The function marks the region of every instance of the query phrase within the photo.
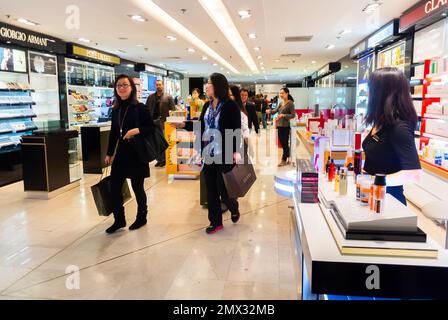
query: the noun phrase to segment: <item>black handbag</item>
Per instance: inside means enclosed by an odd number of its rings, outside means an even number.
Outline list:
[[[169,145],[164,136],[164,134],[161,128],[155,125],[153,127],[153,131],[145,135],[138,135],[129,140],[129,141],[138,155],[139,159],[142,163],[149,163],[155,160],[168,149]],[[138,112],[135,112],[136,127],[138,128],[140,123],[139,116]]]
[[[104,170],[99,183],[92,186],[91,189],[97,210],[100,216],[109,216],[113,211],[113,199],[111,189],[111,176],[103,177],[105,170],[107,175],[107,170],[108,169]],[[127,180],[125,180],[122,188],[123,202],[124,204],[133,198],[132,197]]]
[[[236,164],[231,171],[222,173],[224,182],[226,187],[229,198],[234,199],[241,198],[245,196],[253,185],[257,179],[256,175],[255,170],[252,164]]]

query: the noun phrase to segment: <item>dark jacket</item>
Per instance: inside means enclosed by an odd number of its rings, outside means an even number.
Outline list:
[[[235,101],[228,99],[222,107],[220,116],[219,121],[219,126],[222,137],[222,145],[223,147],[222,154],[223,164],[227,156],[225,148],[227,142],[225,132],[227,130],[236,130],[241,129],[241,112]],[[207,102],[204,106],[199,120],[201,124],[201,138],[205,131],[205,116],[207,111],[210,106],[210,102]],[[243,152],[240,147],[239,141],[234,137],[232,144],[232,156],[229,155],[231,158],[235,152],[240,152],[243,157]],[[234,164],[224,164],[219,165],[221,172],[228,172],[233,168]],[[193,131],[193,122],[187,120],[185,129],[189,131]]]
[[[296,117],[295,106],[294,104],[290,99],[287,104],[282,104],[274,110],[273,109],[272,114],[279,113],[279,115],[281,114],[285,115],[283,116],[285,117],[277,121],[277,127],[290,127],[290,120],[294,119]]]
[[[154,121],[159,122],[162,126],[162,130],[164,125],[166,121],[167,117],[169,117],[169,111],[173,111],[176,109],[175,106],[174,101],[171,95],[164,93],[161,98],[159,114],[160,116],[158,119],[154,119]],[[156,103],[156,99],[157,93],[153,93],[155,94],[150,95],[147,100],[146,105],[148,107],[152,117],[154,116],[154,112]]]
[[[124,102],[120,109],[114,109],[112,112],[112,123],[109,140],[107,155],[111,157],[115,155],[112,166],[112,174],[118,174],[127,178],[142,177],[150,177],[149,164],[144,164],[139,161],[138,155],[133,146],[127,141],[123,140],[120,136],[120,124],[123,123],[123,138],[128,131],[138,127],[141,135],[145,135],[154,130],[154,125],[152,117],[147,107],[141,103],[134,105]],[[139,119],[140,123],[136,124],[136,119]],[[129,109],[125,118],[124,116],[127,109]]]
[[[253,126],[254,127],[257,134],[259,133],[260,128],[258,116],[257,116],[255,104],[251,103],[252,102],[247,102],[245,107],[248,113],[249,130],[250,128],[251,130]]]

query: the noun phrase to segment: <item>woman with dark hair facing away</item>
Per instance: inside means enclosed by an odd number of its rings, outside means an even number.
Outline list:
[[[131,144],[129,140],[138,135],[146,135],[154,130],[153,120],[148,109],[144,104],[138,102],[136,86],[130,77],[126,75],[119,75],[116,80],[114,90],[115,98],[115,102],[112,113],[112,123],[107,154],[105,161],[106,165],[112,165],[111,180],[111,188],[114,205],[113,210],[115,220],[113,225],[105,231],[109,234],[113,233],[126,226],[125,213],[123,202],[123,198],[121,190],[126,178],[131,179],[132,185],[138,205],[138,209],[136,221],[130,226],[129,230],[136,230],[147,224],[147,197],[144,188],[144,180],[149,177],[149,164],[140,161],[137,152]],[[115,153],[115,157],[112,163],[112,158]]]
[[[364,169],[370,175],[382,174],[387,176],[387,192],[406,205],[403,186],[406,181],[414,181],[419,178],[421,166],[415,143],[414,134],[418,119],[411,96],[409,83],[404,74],[396,68],[384,68],[375,71],[371,76],[369,82],[369,100],[365,123],[373,128],[364,141],[363,146],[366,157]]]
[[[210,221],[210,225],[206,230],[206,234],[213,234],[223,229],[223,222],[221,204],[221,199],[230,211],[232,222],[237,223],[240,218],[239,205],[237,199],[229,199],[222,174],[231,171],[235,165],[241,161],[241,149],[238,135],[241,135],[241,114],[240,109],[234,100],[230,99],[229,92],[230,88],[227,79],[223,74],[215,73],[211,75],[206,88],[206,94],[211,100],[205,104],[200,117],[201,127],[201,134],[204,148],[202,153],[204,160],[204,174],[207,191],[208,215]],[[180,124],[172,124],[178,128],[185,128],[190,131],[194,129],[192,121]],[[217,134],[221,136],[221,140],[216,138]]]
[[[283,153],[282,160],[279,165],[279,167],[287,166],[288,162],[287,162],[290,156],[290,132],[291,134],[290,120],[296,118],[295,107],[292,97],[288,88],[282,88],[280,91],[280,97],[283,101],[276,109],[272,110],[267,110],[268,114],[274,114],[279,113],[279,114],[276,120],[279,140],[283,149]]]

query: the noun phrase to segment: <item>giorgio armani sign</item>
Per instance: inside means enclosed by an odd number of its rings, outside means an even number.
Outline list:
[[[20,46],[32,48],[50,52],[50,51],[61,54],[65,54],[66,50],[65,44],[61,40],[38,33],[28,30],[6,24],[0,22],[0,41],[3,42],[15,44]]]

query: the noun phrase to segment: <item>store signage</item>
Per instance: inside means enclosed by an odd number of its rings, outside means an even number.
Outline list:
[[[159,68],[149,65],[141,63],[137,63],[139,64],[136,64],[135,69],[136,72],[147,72],[152,74],[161,76],[166,77],[168,76],[168,71],[164,69]]]
[[[105,63],[118,65],[121,63],[121,59],[117,56],[111,55],[92,49],[81,47],[76,45],[72,45],[72,54],[76,56],[80,56],[86,58],[91,59]]]
[[[0,40],[6,42],[13,43],[21,46],[33,48],[42,50],[47,51],[51,51],[62,54],[66,54],[65,45],[61,40],[20,28],[1,23],[0,24]]]
[[[398,24],[397,20],[394,20],[393,22],[387,25],[374,34],[370,37],[368,39],[367,44],[368,48],[374,48],[379,45],[386,41],[390,40],[393,37],[398,35]]]
[[[362,41],[350,50],[350,58],[352,58],[352,59],[357,57],[367,49],[366,41]]]
[[[434,16],[439,13],[445,9],[448,9],[448,0],[424,0],[413,9],[412,9],[401,17],[400,22],[400,32],[406,31],[408,29],[416,25],[424,20]]]

